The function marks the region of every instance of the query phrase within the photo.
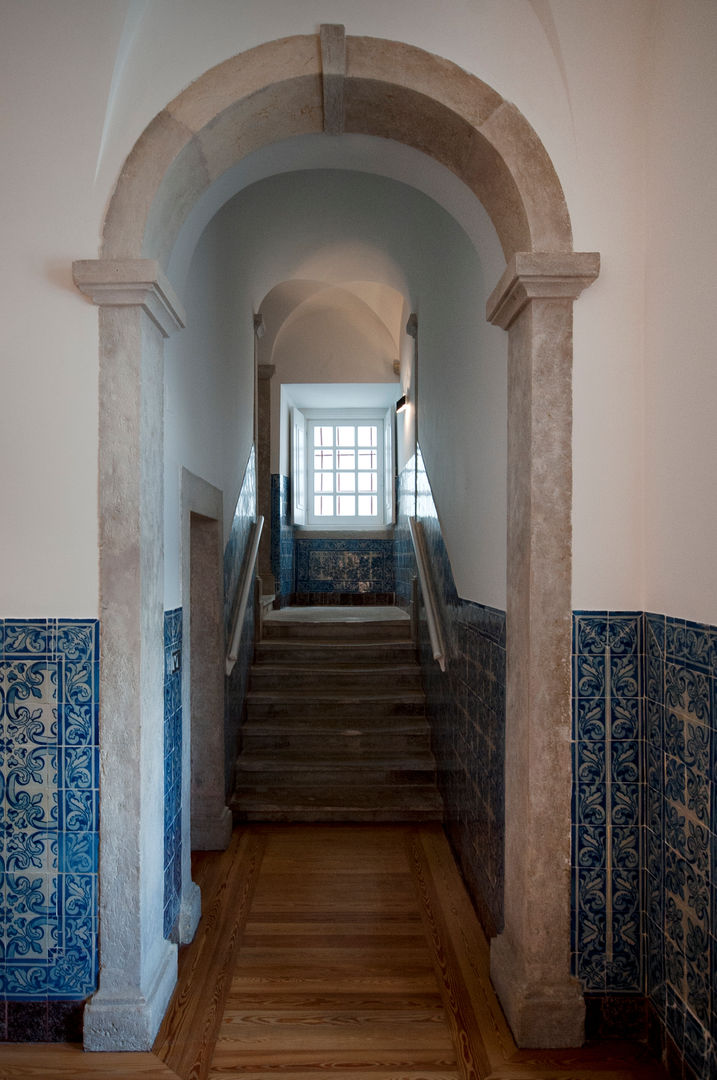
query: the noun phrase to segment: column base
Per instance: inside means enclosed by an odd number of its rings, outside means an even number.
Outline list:
[[[581,983],[569,974],[561,982],[550,981],[527,973],[522,959],[504,933],[492,940],[490,955],[490,972],[492,981],[516,1042],[520,1048],[552,1049],[582,1046],[584,1039],[585,1007]]]
[[[150,1051],[175,986],[177,975],[177,946],[164,940],[160,961],[148,993],[144,994],[137,988],[127,987],[126,992],[99,990],[87,1004],[84,1014],[84,1049],[88,1051]]]
[[[201,891],[194,881],[190,881],[188,886],[183,889],[178,921],[178,943],[182,945],[190,943],[193,939],[201,916]]]
[[[192,811],[191,828],[191,850],[226,850],[230,842],[233,828],[232,812],[225,805],[217,815],[205,816],[195,810]]]

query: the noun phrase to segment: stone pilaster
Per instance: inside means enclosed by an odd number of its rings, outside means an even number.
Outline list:
[[[529,254],[516,254],[488,302],[488,319],[509,331],[508,514],[507,610],[505,927],[491,947],[491,976],[518,1044],[525,1047],[575,1046],[583,1041],[584,1005],[580,983],[570,974],[571,684],[572,322],[572,303],[597,275],[600,263],[597,254]]]
[[[163,339],[185,322],[181,307],[155,260],[85,260],[72,266],[77,287],[100,306],[100,517],[100,606],[102,647],[100,729],[100,893],[99,916],[100,960],[99,988],[85,1010],[84,1031],[85,1047],[94,1050],[150,1050],[176,980],[177,950],[163,936],[164,861],[163,760]]]

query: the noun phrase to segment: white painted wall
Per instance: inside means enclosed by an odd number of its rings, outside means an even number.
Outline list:
[[[0,443],[2,507],[0,514],[0,615],[7,617],[96,617],[98,610],[97,485],[97,360],[98,344],[97,313],[72,286],[71,261],[80,255],[94,255],[107,194],[92,186],[113,62],[123,18],[122,8],[89,0],[57,5],[31,0],[27,3],[4,3],[0,12],[0,228],[2,239],[0,266]]]
[[[434,202],[413,189],[381,177],[336,170],[284,174],[252,185],[225,206],[207,228],[204,244],[218,258],[233,312],[243,311],[250,325],[246,297],[257,310],[263,295],[284,280],[335,284],[365,281],[380,282],[403,294],[419,320],[419,434],[460,596],[503,608],[505,603],[506,335],[486,323],[483,312],[500,264],[498,240],[486,219],[482,248],[492,271],[487,275],[472,243],[453,219]],[[297,299],[308,293],[279,333],[269,324],[266,337],[273,341],[270,361],[277,365],[276,382],[378,381],[393,380],[391,365],[399,352],[383,321],[366,316],[364,302],[351,295],[330,313],[322,304],[322,293],[297,285]],[[346,327],[344,356],[339,352],[341,328],[334,320],[340,317]],[[185,350],[181,334],[173,342],[173,353]],[[275,423],[279,423],[279,393],[275,391]],[[306,362],[313,349],[315,363]]]
[[[180,498],[180,474],[183,466],[221,490],[224,495],[224,539],[228,537],[253,437],[254,353],[253,313],[245,292],[234,292],[224,272],[224,261],[215,237],[205,235],[200,241],[190,268],[187,293],[187,329],[168,340],[165,350],[165,610],[181,605]]]
[[[97,503],[96,312],[70,285],[71,260],[96,256],[102,218],[121,164],[143,128],[168,101],[210,66],[258,42],[294,33],[315,33],[321,21],[344,22],[349,33],[402,39],[448,58],[477,74],[520,108],[545,144],[565,188],[578,249],[602,252],[602,278],[577,302],[575,323],[574,532],[574,604],[579,607],[650,607],[717,623],[717,590],[708,544],[717,524],[710,484],[714,458],[714,427],[707,402],[713,400],[714,308],[708,252],[714,249],[713,138],[715,7],[711,0],[460,0],[437,6],[432,0],[364,0],[249,0],[237,6],[220,0],[9,0],[2,4],[0,46],[2,261],[0,277],[3,402],[2,438],[4,510],[0,523],[0,546],[6,568],[0,588],[0,615],[85,616],[97,613]]]
[[[680,3],[659,3],[652,74],[647,191],[649,223],[645,301],[645,443],[646,475],[645,522],[646,609],[717,623],[717,497],[717,290],[716,286],[717,218],[714,178],[717,174],[717,142],[715,112],[717,97],[717,5],[706,0],[686,0]]]

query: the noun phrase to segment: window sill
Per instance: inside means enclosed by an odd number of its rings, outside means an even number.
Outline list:
[[[331,539],[392,539],[394,534],[394,526],[368,527],[330,527],[298,526],[294,525],[293,530],[295,538],[318,539],[324,538]]]

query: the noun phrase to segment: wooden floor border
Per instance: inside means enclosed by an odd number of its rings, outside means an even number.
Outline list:
[[[602,1043],[598,1046],[564,1050],[521,1050],[516,1046],[490,980],[490,949],[462,880],[445,835],[441,827],[416,826],[406,838],[428,937],[434,952],[434,959],[465,1080],[635,1080],[666,1080],[666,1074],[644,1046],[617,1041]]]
[[[202,881],[201,864],[197,877],[204,896],[212,898],[204,912],[193,945],[182,952],[177,987],[154,1044],[154,1053],[183,1080],[204,1080],[208,1074],[245,924],[251,905],[266,845],[266,836],[249,830],[235,830],[227,852],[218,860],[209,863],[208,880]]]

